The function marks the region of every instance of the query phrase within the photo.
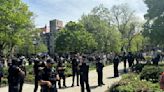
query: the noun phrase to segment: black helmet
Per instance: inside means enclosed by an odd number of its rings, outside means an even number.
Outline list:
[[[12,65],[18,65],[18,64],[20,60],[17,58],[12,58]]]

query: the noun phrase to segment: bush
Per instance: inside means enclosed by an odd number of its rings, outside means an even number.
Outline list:
[[[146,64],[137,64],[132,66],[132,70],[133,72],[140,73],[145,65]]]
[[[132,73],[130,74],[123,75],[122,79],[117,83],[113,85],[112,86],[109,91],[110,92],[162,92],[159,87],[159,84],[154,84],[150,82],[146,81],[141,81],[138,75]]]
[[[27,73],[25,80],[26,83],[34,83],[34,75],[28,74]]]
[[[144,67],[140,75],[140,79],[143,80],[144,79],[148,81],[154,82],[158,82],[160,73],[162,72],[162,68],[156,66],[152,66],[148,65]]]

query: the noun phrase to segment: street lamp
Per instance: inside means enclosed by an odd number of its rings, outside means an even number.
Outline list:
[[[35,51],[35,55],[36,55],[36,51],[37,39],[35,37],[33,40],[33,43]]]

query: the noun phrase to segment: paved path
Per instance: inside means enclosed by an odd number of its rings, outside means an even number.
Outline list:
[[[103,77],[103,81],[106,85],[99,87],[101,86],[97,86],[97,74],[96,70],[93,70],[89,72],[89,85],[90,83],[91,92],[103,92],[107,90],[108,88],[109,87],[115,82],[120,80],[122,78],[120,77],[116,78],[112,78],[113,76],[113,65],[109,65],[109,66],[104,67],[103,74],[104,72]],[[70,77],[66,79],[66,86],[67,84],[68,88],[62,88],[57,91],[59,92],[80,92],[80,87],[78,86],[70,87],[72,83],[72,77]],[[35,85],[25,84],[23,88],[23,92],[33,92],[34,86]],[[4,88],[0,88],[0,92],[8,92],[7,89],[8,91],[7,87],[2,87]],[[123,63],[120,63],[119,66],[119,67],[120,72],[123,68]],[[39,92],[39,90],[37,91]],[[75,82],[76,84],[76,81]]]

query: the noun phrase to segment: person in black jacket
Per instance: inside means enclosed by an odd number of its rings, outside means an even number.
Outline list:
[[[126,61],[127,57],[126,56],[126,52],[123,52],[122,60],[124,64],[124,73],[128,72],[126,70]]]
[[[57,80],[59,80],[59,77],[56,71],[55,70],[54,66],[53,68],[54,61],[52,59],[48,59],[46,62],[46,67],[44,69],[43,68],[41,72],[39,72],[39,76],[38,79],[41,86],[41,92],[57,92],[56,83]]]
[[[134,63],[134,54],[133,56],[132,52],[128,52],[127,59],[129,64],[129,68],[131,68]]]
[[[34,61],[34,66],[33,66],[35,78],[35,81],[34,92],[37,92],[38,86],[38,79],[40,71],[41,73],[41,68],[42,70],[45,66],[45,64],[40,62],[41,61],[37,58],[36,58],[32,61]]]
[[[66,84],[65,69],[65,67],[63,61],[59,61],[57,67],[57,71],[59,75],[60,79],[58,82],[58,85],[60,89],[61,87],[61,79],[63,79],[63,86],[66,87],[67,87]]]
[[[23,72],[18,66],[18,59],[17,58],[13,58],[12,61],[12,66],[11,64],[8,70],[9,76],[8,74],[8,79],[9,91],[7,92],[19,92],[20,82],[21,79],[20,78],[21,76],[25,76],[24,70]]]
[[[114,68],[114,77],[119,77],[118,67],[120,60],[119,56],[116,52],[114,59],[113,58]]]
[[[72,73],[73,77],[72,78],[72,86],[71,87],[75,86],[74,85],[74,81],[76,75],[77,81],[77,86],[79,86],[79,61],[77,57],[78,56],[74,56],[72,60]]]
[[[22,59],[20,59],[19,63],[19,67],[23,72],[24,70],[25,75],[24,76],[20,76],[20,85],[19,92],[22,92],[22,88],[23,88],[24,81],[26,74],[26,69],[24,63],[25,62],[23,57]]]
[[[103,69],[104,65],[103,64],[100,60],[100,57],[96,58],[96,68],[98,75],[98,86],[104,85],[103,80]]]
[[[85,83],[86,87],[87,92],[90,92],[89,81],[88,75],[89,73],[89,64],[88,66],[84,60],[86,59],[85,55],[82,59],[81,57],[80,60],[81,63],[79,67],[80,67],[80,82],[81,88],[81,92],[85,92],[84,85]]]

